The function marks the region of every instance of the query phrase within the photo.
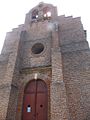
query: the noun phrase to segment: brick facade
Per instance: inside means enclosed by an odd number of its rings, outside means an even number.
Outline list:
[[[48,89],[48,120],[90,120],[90,52],[88,44],[86,40],[86,36],[80,18],[74,18],[71,16],[67,17],[63,16],[57,16],[57,8],[50,4],[41,3],[41,9],[40,4],[34,8],[26,15],[25,24],[21,25],[17,28],[13,29],[11,32],[7,33],[3,48],[0,57],[0,120],[21,120],[22,118],[23,100],[24,90],[29,81],[34,79],[36,72],[38,79],[44,80],[46,84]],[[47,7],[48,7],[51,13],[51,17],[47,19],[38,14],[38,18],[34,19],[32,17],[32,12],[37,9],[40,10]],[[40,47],[36,46],[33,53],[32,49],[33,47],[37,43],[41,45]],[[39,54],[35,54],[35,52],[39,52]]]

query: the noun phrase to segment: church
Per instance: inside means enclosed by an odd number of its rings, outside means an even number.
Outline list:
[[[3,47],[0,57],[0,120],[90,120],[90,51],[86,36],[86,32],[83,27],[80,17],[73,18],[73,16],[69,16],[67,17],[63,15],[58,16],[57,7],[51,4],[41,2],[33,8],[26,14],[25,23],[20,25],[16,28],[12,29],[12,31],[7,33]]]

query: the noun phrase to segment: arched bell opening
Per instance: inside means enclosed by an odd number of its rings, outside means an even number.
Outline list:
[[[38,10],[36,8],[32,13],[32,19],[37,19],[38,17]]]
[[[38,79],[36,80],[32,80],[25,86],[24,93],[23,101],[22,114],[22,120],[47,120],[48,118],[48,91],[46,83],[42,80]]]

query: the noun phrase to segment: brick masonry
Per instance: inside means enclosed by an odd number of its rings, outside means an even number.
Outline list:
[[[40,9],[39,4],[34,8],[26,15],[25,24],[21,25],[17,28],[13,29],[11,32],[7,33],[2,51],[0,57],[0,120],[21,120],[22,118],[23,100],[24,90],[29,81],[34,79],[35,73],[37,73],[39,79],[44,80],[48,88],[48,120],[90,120],[90,51],[84,30],[80,18],[74,18],[71,16],[67,17],[63,16],[57,16],[57,8],[51,4],[47,4],[43,3],[42,5],[42,9],[45,7],[49,7],[52,16],[50,19],[44,20],[41,18],[37,20],[32,20],[32,11],[35,9]],[[32,48],[36,43],[40,43],[44,45],[44,50],[39,54],[35,54],[32,52]]]

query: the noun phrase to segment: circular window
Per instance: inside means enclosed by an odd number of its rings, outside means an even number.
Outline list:
[[[40,54],[44,49],[44,45],[40,43],[37,43],[33,45],[32,48],[32,53],[36,54]]]

